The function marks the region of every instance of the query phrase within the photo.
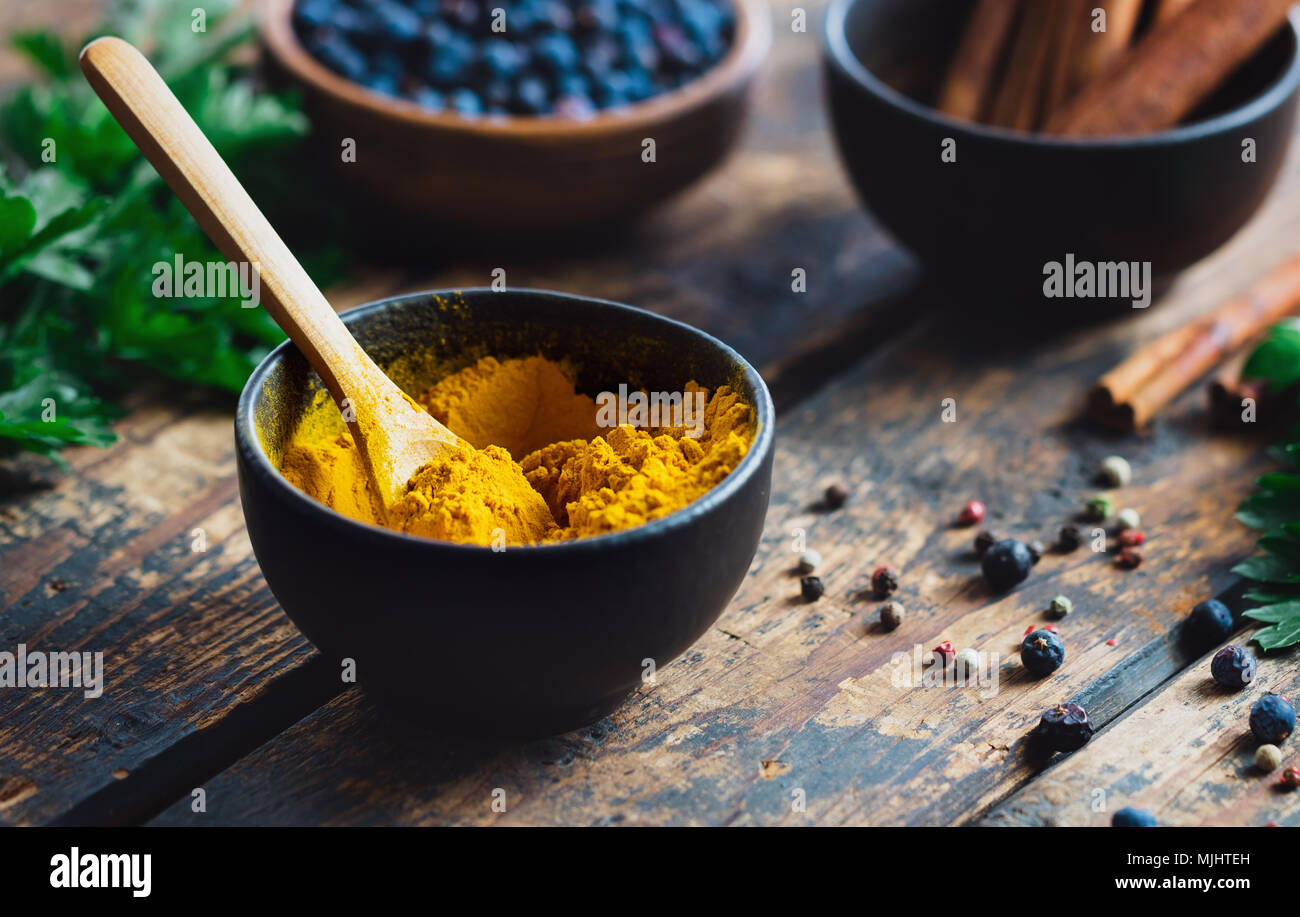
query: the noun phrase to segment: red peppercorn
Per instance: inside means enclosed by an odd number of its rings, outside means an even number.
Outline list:
[[[1294,766],[1290,766],[1283,771],[1280,779],[1280,783],[1285,786],[1291,788],[1295,788],[1300,787],[1300,767]]]
[[[944,641],[934,648],[933,652],[941,657],[945,667],[954,661],[956,653],[951,641]]]
[[[1134,569],[1140,566],[1144,559],[1142,552],[1134,547],[1127,547],[1120,551],[1116,559],[1116,564],[1120,567],[1126,569]]]
[[[1055,625],[1047,624],[1042,627],[1041,629],[1055,634],[1059,633],[1058,629]]]
[[[1135,547],[1145,544],[1145,535],[1142,531],[1134,529],[1127,529],[1120,532],[1117,539],[1119,544],[1123,547]]]
[[[1117,645],[1117,641],[1114,638],[1106,640],[1106,645],[1113,647]]]
[[[887,598],[897,590],[899,582],[896,572],[888,565],[877,568],[874,572],[871,581],[874,594],[879,598]]]
[[[1031,624],[1027,627],[1022,636],[1026,636],[1035,630],[1036,626]]]
[[[986,512],[986,507],[981,501],[975,500],[970,500],[965,505],[959,515],[958,520],[961,525],[967,526],[977,524],[983,520]]]

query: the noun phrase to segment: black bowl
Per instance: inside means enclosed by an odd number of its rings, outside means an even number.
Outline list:
[[[252,374],[240,398],[235,427],[241,498],[249,536],[267,582],[287,614],[328,659],[355,659],[359,683],[373,696],[437,728],[466,732],[517,735],[553,734],[588,724],[614,709],[653,667],[661,669],[699,638],[719,616],[745,577],[762,532],[771,483],[774,409],[763,379],[736,352],[712,337],[681,323],[613,302],[540,291],[477,290],[415,294],[383,300],[346,312],[342,318],[362,346],[410,392],[485,355],[569,358],[579,370],[579,388],[593,393],[625,383],[658,391],[677,391],[691,378],[707,387],[737,385],[756,408],[758,432],[746,459],[720,485],[686,508],[639,528],[565,543],[494,550],[419,538],[354,521],[307,497],[282,477],[276,465],[295,426],[321,385],[295,346],[282,343]]]
[[[1054,138],[956,120],[929,107],[957,42],[970,4],[944,0],[834,0],[826,16],[824,57],[829,108],[842,159],[865,205],[901,242],[917,254],[937,284],[970,298],[1004,299],[1017,306],[1050,303],[1061,309],[1129,307],[1132,300],[1048,301],[1043,294],[1044,266],[1073,254],[1078,262],[1149,262],[1156,287],[1226,242],[1254,214],[1278,176],[1293,134],[1300,73],[1300,39],[1294,21],[1282,30],[1183,126],[1147,136],[1076,139]],[[942,162],[940,152],[946,137],[955,140],[956,162]],[[1242,162],[1244,139],[1255,140],[1257,162]]]

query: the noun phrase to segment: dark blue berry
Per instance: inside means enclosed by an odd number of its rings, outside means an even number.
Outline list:
[[[581,120],[592,116],[595,111],[595,106],[591,99],[585,94],[565,94],[558,97],[553,107],[554,113],[559,116]]]
[[[1009,590],[1027,578],[1033,565],[1032,553],[1024,543],[1015,539],[1005,539],[996,543],[986,551],[981,561],[981,568],[985,579],[993,589],[1000,592]]]
[[[331,69],[350,80],[359,81],[365,77],[368,68],[363,54],[345,41],[336,32],[323,30],[308,47],[314,56]]]
[[[429,78],[435,85],[448,87],[460,85],[469,75],[475,58],[475,48],[468,38],[459,33],[452,32],[430,48],[426,73]]]
[[[521,47],[503,39],[493,38],[485,41],[482,45],[479,56],[483,70],[489,80],[512,80],[522,68],[526,60],[526,54]]]
[[[1256,701],[1251,711],[1249,721],[1250,727],[1255,736],[1261,743],[1278,744],[1287,738],[1296,727],[1296,710],[1287,698],[1277,694],[1268,694]]]
[[[1086,711],[1080,705],[1073,703],[1062,703],[1044,713],[1033,734],[1033,739],[1048,751],[1073,751],[1087,743],[1093,734],[1093,729]]]
[[[1059,668],[1064,661],[1065,651],[1063,643],[1057,635],[1048,630],[1036,630],[1025,636],[1021,646],[1021,657],[1023,665],[1033,676],[1042,677],[1049,674]]]
[[[1189,638],[1198,645],[1207,647],[1226,639],[1234,629],[1233,614],[1221,601],[1210,599],[1197,604],[1187,618],[1184,627]]]
[[[459,88],[452,91],[447,97],[447,103],[449,107],[461,115],[469,117],[475,117],[484,113],[484,107],[482,101],[477,94],[471,90],[463,88]]]
[[[1255,657],[1247,650],[1241,647],[1229,645],[1219,650],[1212,659],[1211,670],[1213,679],[1222,686],[1236,690],[1243,688],[1252,683],[1256,675],[1257,663]]]
[[[557,32],[541,36],[532,45],[534,62],[540,67],[554,73],[567,72],[577,69],[580,59],[578,49],[568,35]]]
[[[522,77],[516,82],[514,94],[512,100],[512,108],[516,113],[525,114],[539,114],[549,109],[549,94],[546,82],[537,76],[529,74]]]
[[[383,0],[371,4],[372,10],[387,37],[398,43],[407,43],[415,40],[421,35],[423,23],[421,17],[411,9],[391,0]]]
[[[425,109],[436,112],[442,110],[445,106],[445,99],[443,94],[432,88],[426,86],[418,88],[411,99]]]
[[[1157,827],[1157,821],[1154,815],[1146,810],[1130,807],[1124,807],[1113,814],[1111,822],[1112,827]]]

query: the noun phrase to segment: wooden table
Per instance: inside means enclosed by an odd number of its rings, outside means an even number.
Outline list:
[[[1194,602],[1231,587],[1230,567],[1253,543],[1231,514],[1267,461],[1260,440],[1210,431],[1201,388],[1185,394],[1146,435],[1111,438],[1076,420],[1086,386],[1135,344],[1216,303],[1290,252],[1300,234],[1300,145],[1281,184],[1258,217],[1224,250],[1187,273],[1157,308],[1100,325],[1052,334],[938,310],[911,260],[861,211],[834,157],[819,99],[817,32],[791,33],[789,2],[774,7],[778,39],[744,151],[626,240],[604,250],[541,260],[484,258],[415,269],[371,268],[333,296],[339,308],[403,290],[488,283],[492,267],[507,267],[509,282],[619,299],[692,322],[734,344],[765,373],[781,412],[768,528],[745,584],[713,629],[608,719],[568,735],[525,743],[450,739],[392,719],[337,676],[277,607],[253,559],[237,502],[229,403],[141,394],[110,450],[71,453],[71,475],[28,460],[6,470],[0,521],[0,647],[104,651],[106,687],[98,701],[74,691],[0,691],[0,820],[6,823],[297,824],[1103,824],[1120,805],[1140,805],[1173,824],[1300,824],[1300,797],[1255,774],[1245,712],[1263,689],[1300,692],[1295,652],[1268,655],[1256,689],[1231,696],[1213,689],[1206,658],[1190,658],[1169,635]],[[1049,538],[1092,489],[1097,460],[1114,451],[1130,457],[1136,473],[1120,502],[1140,509],[1150,538],[1145,566],[1127,573],[1091,551],[1048,555],[1021,588],[1002,598],[985,592],[969,549],[972,532],[949,524],[966,498],[984,499],[994,528],[1009,535]],[[1000,654],[999,690],[898,685],[891,658],[946,641]],[[1044,709],[1069,698],[1086,705],[1101,732],[1082,751],[1046,764],[1027,754],[1025,736]],[[1060,625],[1070,656],[1051,678],[1029,681],[1014,654],[1022,633],[1058,591],[1071,595],[1077,609]],[[872,569],[886,561],[902,571],[906,623],[888,635],[875,626],[875,603],[862,597]],[[799,599],[791,546],[797,529],[825,556],[828,595],[812,605]],[[823,485],[836,479],[854,486],[852,503],[834,514],[813,509]],[[957,422],[941,422],[942,399],[956,399]],[[807,293],[791,291],[793,269],[807,270]]]

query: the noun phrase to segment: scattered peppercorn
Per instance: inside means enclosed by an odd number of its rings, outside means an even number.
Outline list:
[[[1146,810],[1129,807],[1124,807],[1113,814],[1111,823],[1112,827],[1158,827],[1157,819],[1153,814]]]
[[[891,631],[900,626],[904,617],[904,607],[902,603],[895,600],[891,600],[881,605],[879,610],[881,623],[884,628]]]
[[[1296,710],[1286,697],[1276,694],[1268,694],[1256,701],[1250,713],[1249,724],[1252,731],[1260,742],[1271,744],[1278,744],[1289,736],[1296,726]]]
[[[1184,631],[1195,644],[1206,648],[1223,640],[1231,634],[1234,628],[1233,614],[1220,600],[1210,599],[1199,603],[1193,608],[1183,626]]]
[[[1074,703],[1062,703],[1044,713],[1031,736],[1034,741],[1050,751],[1074,751],[1086,744],[1094,733],[1087,713],[1083,707]]]
[[[1140,516],[1137,511],[1131,508],[1126,508],[1119,511],[1116,517],[1116,521],[1120,531],[1136,529],[1140,528]]]
[[[1112,516],[1115,510],[1114,504],[1111,498],[1104,494],[1097,494],[1085,502],[1085,517],[1094,521],[1104,521]]]
[[[933,649],[933,653],[940,657],[945,668],[952,663],[955,658],[956,652],[951,641],[944,641]]]
[[[1294,766],[1290,766],[1283,771],[1280,778],[1280,783],[1285,786],[1293,789],[1300,788],[1300,767]]]
[[[1257,667],[1256,659],[1249,651],[1241,647],[1229,645],[1219,650],[1212,659],[1211,670],[1214,681],[1227,688],[1239,690],[1250,684],[1255,678]]]
[[[897,573],[890,566],[881,566],[874,571],[871,581],[873,592],[877,598],[886,598],[890,596],[898,589],[899,581]]]
[[[1059,532],[1057,543],[1060,549],[1065,552],[1070,552],[1076,550],[1083,542],[1083,534],[1081,529],[1077,525],[1067,524],[1062,527]]]
[[[997,542],[998,538],[993,532],[986,530],[982,530],[976,534],[974,542],[974,548],[977,555],[981,557],[985,554],[990,547]]]
[[[808,549],[800,555],[798,566],[801,571],[806,574],[811,573],[818,569],[822,563],[822,557],[816,550]]]
[[[1137,547],[1125,547],[1119,553],[1116,558],[1116,565],[1124,569],[1135,569],[1141,565],[1144,559],[1143,553]]]
[[[1043,625],[1041,629],[1054,634],[1058,634],[1059,633],[1058,629],[1055,625],[1047,624]]]
[[[1053,618],[1060,619],[1068,615],[1073,610],[1073,603],[1069,598],[1063,595],[1058,595],[1051,600],[1048,611]]]
[[[1274,744],[1263,744],[1257,749],[1255,759],[1256,766],[1263,772],[1271,772],[1275,770],[1281,765],[1283,758],[1282,751]]]
[[[845,505],[849,497],[849,490],[842,484],[837,482],[832,484],[827,487],[824,493],[824,501],[826,506],[831,509],[838,509]]]
[[[1119,455],[1111,455],[1102,460],[1100,467],[1100,478],[1109,487],[1121,487],[1127,485],[1131,479],[1131,467],[1128,461]]]
[[[966,648],[957,653],[955,660],[956,672],[965,677],[978,676],[982,669],[982,661],[980,653],[972,648]]]
[[[1064,644],[1056,634],[1044,629],[1038,629],[1025,636],[1021,646],[1021,662],[1029,672],[1036,677],[1043,677],[1058,669],[1063,663],[1065,652]]]
[[[1143,545],[1146,539],[1145,534],[1139,530],[1134,528],[1124,530],[1120,532],[1117,538],[1118,542],[1121,547],[1137,547]]]
[[[983,520],[986,512],[986,507],[981,501],[975,500],[970,500],[965,504],[960,513],[958,519],[959,524],[966,526],[977,524]]]
[[[981,563],[982,573],[987,583],[995,590],[1001,592],[1009,590],[1027,578],[1033,565],[1033,559],[1029,548],[1021,541],[1014,539],[1004,539],[991,546],[983,557]]]
[[[801,578],[800,582],[802,595],[804,599],[810,602],[815,601],[825,594],[825,586],[820,576],[808,575]]]
[[[1046,547],[1041,540],[1032,540],[1026,544],[1031,556],[1031,562],[1036,565],[1041,559],[1046,550]]]

